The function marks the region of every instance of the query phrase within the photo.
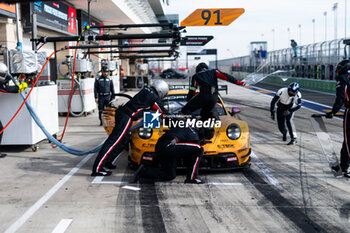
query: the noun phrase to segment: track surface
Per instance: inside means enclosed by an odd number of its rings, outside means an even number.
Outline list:
[[[9,155],[0,159],[0,232],[52,232],[55,228],[63,232],[220,232],[349,232],[350,193],[349,182],[345,179],[332,177],[309,119],[314,111],[304,108],[297,112],[294,120],[298,133],[298,145],[288,146],[282,141],[275,122],[270,119],[269,108],[271,97],[246,88],[229,85],[229,95],[222,95],[227,105],[242,107],[240,118],[248,122],[251,134],[251,144],[254,154],[251,169],[245,171],[206,173],[199,174],[209,183],[202,185],[183,185],[184,175],[179,175],[172,184],[129,184],[134,172],[127,167],[126,151],[118,160],[117,167],[112,176],[98,179],[89,176],[95,155],[80,157],[70,155],[58,149],[52,149],[47,142],[41,142],[39,151],[35,153],[26,147],[14,148],[0,148]],[[70,119],[68,131],[64,140],[67,145],[82,149],[96,147],[105,137],[104,130],[98,126],[98,118],[96,113],[91,116]],[[336,152],[340,150],[342,139],[342,121],[338,119],[326,120],[327,129],[330,133]],[[138,191],[123,188],[127,185],[142,189]],[[179,79],[171,83],[181,83]]]

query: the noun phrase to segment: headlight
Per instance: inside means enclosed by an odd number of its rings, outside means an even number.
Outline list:
[[[138,130],[138,134],[140,138],[145,139],[149,139],[152,135],[152,129],[147,129],[140,127]]]
[[[235,140],[239,138],[241,134],[241,130],[239,126],[236,124],[233,124],[229,125],[226,131],[228,138],[232,139],[230,140]]]

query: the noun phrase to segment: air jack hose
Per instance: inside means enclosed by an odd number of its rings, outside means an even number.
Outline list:
[[[25,100],[24,104],[25,103],[28,110],[31,115],[36,123],[40,128],[49,140],[62,149],[67,152],[71,154],[80,156],[98,152],[101,149],[102,145],[102,144],[99,146],[93,149],[88,151],[84,151],[68,147],[63,144],[54,138],[45,128],[33,109],[30,104],[28,104]],[[7,75],[14,81],[15,81],[12,75],[8,73]],[[21,96],[24,100],[26,99],[23,93],[21,92],[20,94]]]

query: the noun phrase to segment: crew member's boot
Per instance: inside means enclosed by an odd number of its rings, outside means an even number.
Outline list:
[[[287,134],[283,134],[283,139],[282,137],[283,141],[287,141]]]
[[[286,145],[295,145],[297,142],[296,138],[292,138],[291,141]]]

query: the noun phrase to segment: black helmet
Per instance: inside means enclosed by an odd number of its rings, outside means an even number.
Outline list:
[[[298,83],[297,82],[293,82],[289,84],[288,88],[288,92],[290,92],[294,94],[295,95],[300,89],[300,87]]]
[[[109,72],[109,70],[107,66],[103,66],[105,67],[102,67],[101,71],[102,69],[102,72]]]
[[[344,60],[343,60],[337,64],[336,69],[336,74],[339,75],[344,74],[348,72],[349,69],[350,71],[350,60],[346,59]]]
[[[202,62],[203,63],[199,63],[196,68],[196,73],[203,71],[204,69],[208,70],[209,69],[207,64]]]

